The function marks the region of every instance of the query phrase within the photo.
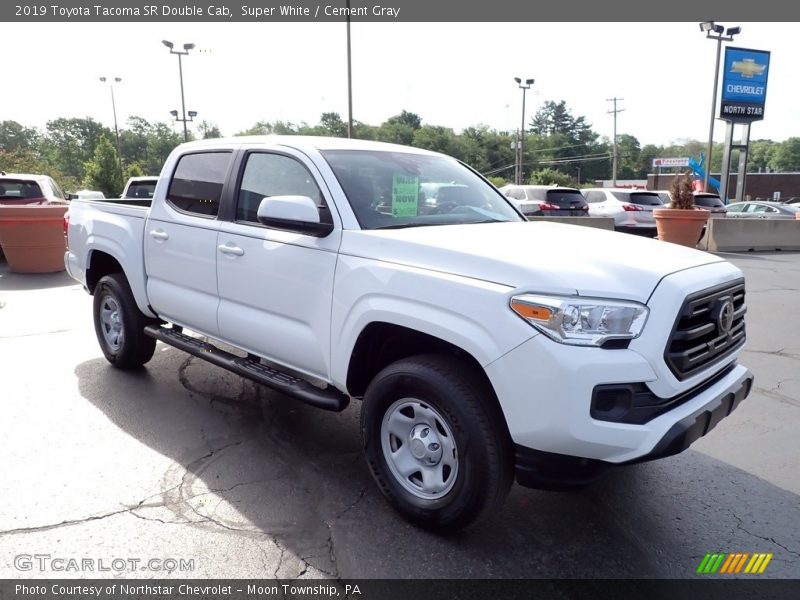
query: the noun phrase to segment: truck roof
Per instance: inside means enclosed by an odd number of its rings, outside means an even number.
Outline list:
[[[440,153],[402,145],[358,139],[316,136],[284,135],[263,135],[261,136],[241,136],[200,140],[184,143],[177,147],[183,150],[189,150],[195,148],[216,147],[214,148],[268,145],[281,145],[301,150],[313,149],[318,151],[331,150],[362,150],[411,153],[433,155],[439,155]]]

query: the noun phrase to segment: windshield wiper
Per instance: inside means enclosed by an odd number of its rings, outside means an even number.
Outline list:
[[[401,223],[381,226],[370,228],[374,230],[397,229],[411,227],[425,226],[442,225],[446,223],[434,222],[407,222],[405,223]]]

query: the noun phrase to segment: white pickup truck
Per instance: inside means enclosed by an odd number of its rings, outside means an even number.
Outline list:
[[[121,369],[139,368],[152,357],[157,339],[322,409],[342,411],[352,397],[361,399],[361,438],[369,469],[383,494],[406,518],[431,529],[454,529],[470,524],[498,507],[514,478],[526,487],[555,488],[585,484],[606,467],[655,459],[680,453],[724,418],[749,394],[754,376],[736,360],[745,342],[745,286],[741,271],[715,255],[654,240],[578,226],[526,220],[489,182],[454,158],[423,150],[365,141],[290,136],[206,140],[180,145],[166,161],[149,208],[117,201],[73,201],[68,214],[67,271],[93,295],[96,334],[107,361]]]

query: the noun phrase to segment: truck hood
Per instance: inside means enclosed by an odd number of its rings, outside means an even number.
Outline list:
[[[617,298],[645,302],[663,277],[677,271],[722,261],[717,256],[681,246],[628,234],[601,230],[589,227],[548,222],[514,222],[418,227],[389,230],[345,231],[339,253],[488,281],[528,292]]]

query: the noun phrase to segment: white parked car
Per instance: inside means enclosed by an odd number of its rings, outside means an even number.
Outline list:
[[[122,198],[134,198],[149,199],[153,197],[158,179],[156,176],[138,176],[129,178],[122,193]]]
[[[581,190],[589,206],[589,216],[610,217],[614,218],[616,230],[655,236],[656,230],[653,209],[664,207],[662,200],[656,192],[644,190],[625,188],[590,188]]]
[[[103,192],[92,190],[84,189],[69,193],[68,196],[69,200],[74,200],[78,199],[83,200],[105,200],[106,198]]]

